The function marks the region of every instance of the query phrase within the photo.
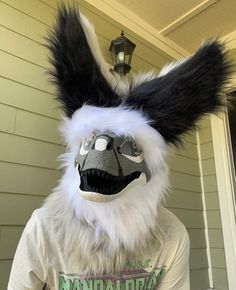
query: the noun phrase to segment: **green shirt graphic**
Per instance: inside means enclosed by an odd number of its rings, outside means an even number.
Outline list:
[[[151,260],[147,260],[142,263],[138,262],[138,263],[129,264],[127,270],[111,275],[96,276],[88,277],[84,277],[77,274],[68,274],[61,272],[59,274],[59,290],[154,290],[157,286],[163,276],[164,276],[166,272],[165,265],[161,268],[155,268],[148,272],[147,268],[152,268],[149,264]],[[141,264],[143,264],[144,268],[134,268]]]

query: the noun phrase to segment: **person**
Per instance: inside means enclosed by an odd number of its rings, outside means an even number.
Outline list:
[[[43,206],[35,211],[26,226],[17,248],[12,267],[8,286],[8,290],[104,290],[120,289],[131,290],[189,290],[189,237],[183,224],[169,211],[162,204],[168,188],[167,148],[170,143],[178,146],[184,133],[193,128],[203,114],[214,112],[223,106],[222,91],[230,75],[230,68],[223,45],[217,41],[212,41],[205,44],[190,58],[164,69],[159,76],[152,73],[134,76],[130,83],[110,73],[101,54],[93,27],[77,9],[69,7],[61,7],[58,12],[57,23],[49,37],[49,47],[54,68],[52,74],[58,89],[58,99],[63,105],[66,115],[61,130],[68,146],[67,151],[62,157],[65,168],[65,173],[58,186],[47,199]]]

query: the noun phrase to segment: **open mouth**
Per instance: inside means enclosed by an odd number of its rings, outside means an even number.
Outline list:
[[[141,172],[134,172],[126,176],[114,176],[103,171],[96,169],[89,169],[84,171],[80,171],[81,181],[80,188],[82,191],[86,191],[99,193],[105,195],[112,195],[117,193],[124,189],[127,185],[140,176]]]

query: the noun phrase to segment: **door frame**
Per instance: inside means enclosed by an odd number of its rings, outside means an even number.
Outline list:
[[[221,216],[223,236],[225,251],[226,263],[228,280],[229,290],[234,290],[236,283],[236,214],[235,187],[235,174],[232,153],[232,148],[230,136],[228,117],[227,109],[217,116],[211,114],[211,122],[213,146],[215,161],[216,172]]]

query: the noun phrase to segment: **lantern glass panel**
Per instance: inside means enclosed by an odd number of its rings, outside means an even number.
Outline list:
[[[125,48],[124,43],[117,43],[114,45],[115,55],[115,64],[119,63],[123,63],[125,60]]]

